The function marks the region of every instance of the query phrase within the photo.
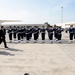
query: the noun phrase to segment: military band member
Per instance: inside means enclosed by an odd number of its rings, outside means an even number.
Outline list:
[[[45,43],[45,36],[46,30],[44,26],[42,26],[42,28],[40,30],[42,39],[42,43]]]
[[[41,30],[37,27],[39,26],[34,26],[33,30],[34,38],[34,43],[37,43],[39,35],[39,30]]]
[[[13,36],[15,42],[16,40],[17,29],[16,26],[14,26],[13,31]]]
[[[62,42],[61,41],[62,33],[63,29],[60,27],[58,27],[57,34],[58,43]]]
[[[73,40],[73,37],[74,29],[72,24],[69,29],[69,34],[70,42],[74,41]]]
[[[48,36],[51,44],[53,41],[53,31],[54,31],[52,26],[50,26],[47,28]]]
[[[12,42],[12,38],[13,30],[11,26],[10,26],[8,30],[9,37],[10,43]]]

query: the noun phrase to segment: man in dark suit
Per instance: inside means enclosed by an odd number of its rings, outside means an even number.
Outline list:
[[[0,26],[0,45],[3,41],[4,43],[4,47],[7,48],[8,48],[6,43],[5,36],[6,32],[5,34],[5,30],[3,26]]]

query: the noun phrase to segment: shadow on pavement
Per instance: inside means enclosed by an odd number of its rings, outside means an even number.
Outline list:
[[[14,42],[9,43],[11,42],[7,42],[7,43],[14,44],[18,44],[18,42],[16,42],[12,41]]]
[[[23,52],[23,50],[16,49],[12,48],[8,48],[7,50],[14,51],[18,51]]]
[[[0,51],[0,55],[7,55],[14,56],[14,54],[8,53],[10,52]]]

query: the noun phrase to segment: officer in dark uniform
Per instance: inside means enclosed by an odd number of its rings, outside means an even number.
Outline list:
[[[0,45],[3,41],[4,43],[4,47],[7,48],[8,48],[6,43],[5,36],[6,33],[4,27],[2,26],[0,26]]]
[[[39,26],[34,26],[33,30],[34,36],[34,43],[37,43],[39,35],[39,30],[41,30],[37,27]]]
[[[12,38],[13,30],[11,26],[10,26],[8,30],[9,37],[10,43],[12,42]]]
[[[31,27],[27,26],[26,31],[26,43],[29,43],[30,41],[30,32],[31,34],[30,28]]]
[[[61,41],[62,34],[63,28],[62,30],[61,26],[59,26],[57,32],[58,43],[62,42]]]
[[[21,41],[21,28],[18,26],[17,30],[18,42],[19,44]]]
[[[53,31],[54,31],[52,26],[50,26],[47,28],[48,36],[51,44],[53,41]]]
[[[69,29],[69,34],[70,42],[72,42],[73,41],[73,37],[74,31],[73,25],[71,25]]]
[[[73,28],[74,30],[74,42],[75,40],[75,27]]]
[[[55,24],[54,27],[54,36],[57,42],[57,32],[58,28]]]
[[[14,26],[13,31],[13,36],[15,42],[16,40],[17,29],[16,26]]]
[[[30,25],[30,40],[32,37],[33,29]]]
[[[21,30],[21,41],[23,41],[24,37],[24,29],[22,25]]]
[[[26,36],[26,27],[24,25],[23,35],[25,39]]]
[[[42,39],[42,43],[45,43],[45,36],[46,30],[44,26],[42,26],[42,28],[40,30]]]

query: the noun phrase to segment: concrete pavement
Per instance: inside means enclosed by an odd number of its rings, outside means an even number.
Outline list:
[[[61,43],[57,43],[55,40],[53,44],[52,44],[48,42],[48,38],[46,38],[46,43],[42,44],[41,41],[40,37],[39,40],[39,42],[35,44],[34,44],[32,39],[30,43],[21,42],[21,43],[14,42],[12,43],[7,43],[9,47],[8,49],[3,48],[3,44],[0,45],[0,75],[24,75],[24,73],[29,73],[31,75],[75,75],[75,42],[74,42],[70,44],[68,39],[67,36],[68,38],[67,34],[64,34],[63,36],[63,40],[62,38],[63,42]]]

